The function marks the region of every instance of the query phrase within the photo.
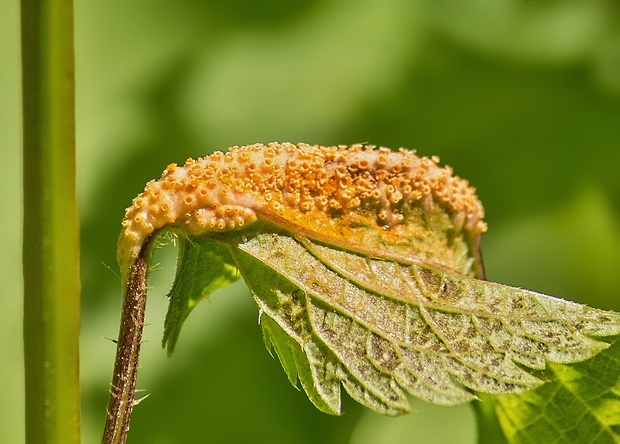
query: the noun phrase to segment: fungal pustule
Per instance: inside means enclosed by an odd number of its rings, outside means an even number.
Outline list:
[[[248,228],[259,218],[268,219],[292,232],[320,240],[327,240],[343,247],[379,246],[389,254],[410,256],[414,250],[416,258],[481,277],[482,270],[477,251],[480,234],[486,230],[482,206],[468,182],[453,175],[451,167],[439,167],[437,158],[418,157],[415,152],[402,149],[397,151],[365,145],[339,146],[328,147],[309,144],[271,143],[231,147],[227,153],[218,152],[198,160],[189,159],[183,166],[169,165],[159,180],[151,181],[126,211],[118,251],[121,270],[127,270],[152,232],[169,226],[196,236],[207,236],[218,232]]]

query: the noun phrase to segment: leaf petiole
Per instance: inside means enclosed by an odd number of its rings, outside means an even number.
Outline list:
[[[148,248],[146,244],[141,253],[132,264],[128,275],[124,294],[120,328],[117,346],[114,371],[107,411],[107,415],[103,439],[103,444],[124,444],[126,440],[133,406],[138,403],[134,400],[135,388],[146,306],[147,292]]]

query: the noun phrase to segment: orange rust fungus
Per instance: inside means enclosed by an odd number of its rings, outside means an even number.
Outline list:
[[[119,243],[119,260],[124,268],[137,257],[148,236],[156,230],[169,227],[198,236],[205,236],[218,231],[245,228],[261,217],[274,221],[280,225],[299,228],[307,234],[314,233],[326,238],[365,241],[365,236],[356,234],[357,227],[365,227],[380,232],[392,232],[395,243],[401,242],[398,236],[411,236],[414,232],[403,229],[409,218],[419,217],[419,209],[428,212],[438,205],[450,216],[454,230],[464,230],[475,237],[486,230],[482,206],[467,181],[453,175],[451,167],[440,167],[436,155],[430,158],[417,156],[415,152],[402,149],[396,151],[367,145],[337,146],[328,147],[304,144],[272,143],[231,147],[227,153],[217,152],[203,158],[187,160],[184,166],[169,165],[159,180],[151,181],[126,211]]]

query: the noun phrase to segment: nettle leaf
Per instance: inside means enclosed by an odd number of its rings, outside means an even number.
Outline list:
[[[394,415],[409,411],[407,393],[437,404],[453,405],[476,399],[478,393],[497,395],[523,393],[536,387],[571,386],[564,371],[558,365],[587,360],[608,347],[601,337],[620,334],[620,315],[521,289],[484,281],[484,272],[478,244],[485,229],[482,207],[471,186],[433,158],[418,157],[414,152],[356,145],[331,147],[275,144],[238,147],[178,166],[171,164],[159,181],[151,181],[127,211],[118,248],[124,283],[142,254],[158,233],[169,231],[177,234],[181,242],[177,272],[165,326],[164,343],[172,353],[182,323],[196,303],[216,289],[235,280],[240,272],[257,303],[266,347],[278,356],[292,385],[300,384],[316,407],[330,414],[340,413],[341,386],[353,399],[378,412]],[[520,431],[528,420],[509,413],[501,417]],[[618,378],[618,365],[608,367],[612,378]],[[545,403],[529,403],[547,409]],[[617,403],[618,389],[611,395]]]
[[[584,360],[606,348],[607,344],[589,337],[618,333],[620,320],[617,315],[521,289],[483,281],[415,262],[385,260],[379,252],[375,258],[284,234],[262,233],[236,246],[232,253],[260,309],[268,345],[273,344],[289,376],[301,373],[313,375],[312,388],[320,394],[321,402],[310,396],[318,407],[330,413],[339,412],[340,384],[357,401],[381,413],[398,414],[408,411],[407,392],[429,402],[451,405],[473,400],[476,392],[497,394],[524,392],[545,382],[524,369],[543,370],[547,362],[566,363]],[[307,359],[299,359],[299,350],[304,350]],[[282,331],[289,336],[288,349]],[[309,387],[308,381],[302,380],[303,388]]]
[[[592,359],[569,366],[565,365],[549,364],[546,374],[550,381],[536,390],[516,395],[505,395],[496,397],[493,401],[498,418],[508,440],[515,443],[543,442],[582,443],[620,443],[620,338],[616,337],[610,347],[600,353]]]
[[[183,323],[196,305],[216,290],[232,283],[240,277],[233,260],[225,246],[216,241],[205,238],[179,236],[178,245],[177,272],[173,286],[168,295],[169,305],[164,324],[164,330],[162,346],[166,348],[169,355],[173,353]]]

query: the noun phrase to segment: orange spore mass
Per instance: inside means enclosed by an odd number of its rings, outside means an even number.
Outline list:
[[[150,181],[126,212],[119,244],[119,260],[123,268],[136,258],[149,235],[160,228],[173,227],[196,236],[247,227],[261,217],[325,238],[364,242],[359,227],[381,230],[383,238],[399,243],[399,238],[412,233],[401,228],[407,224],[408,217],[421,208],[427,212],[437,203],[454,221],[456,230],[465,230],[475,235],[485,231],[482,206],[467,181],[453,175],[451,167],[439,167],[437,158],[418,157],[415,152],[402,149],[396,152],[387,149],[361,145],[328,147],[303,144],[272,143],[231,147],[227,153],[217,152],[198,160],[188,159],[184,166],[169,165],[159,180]]]

